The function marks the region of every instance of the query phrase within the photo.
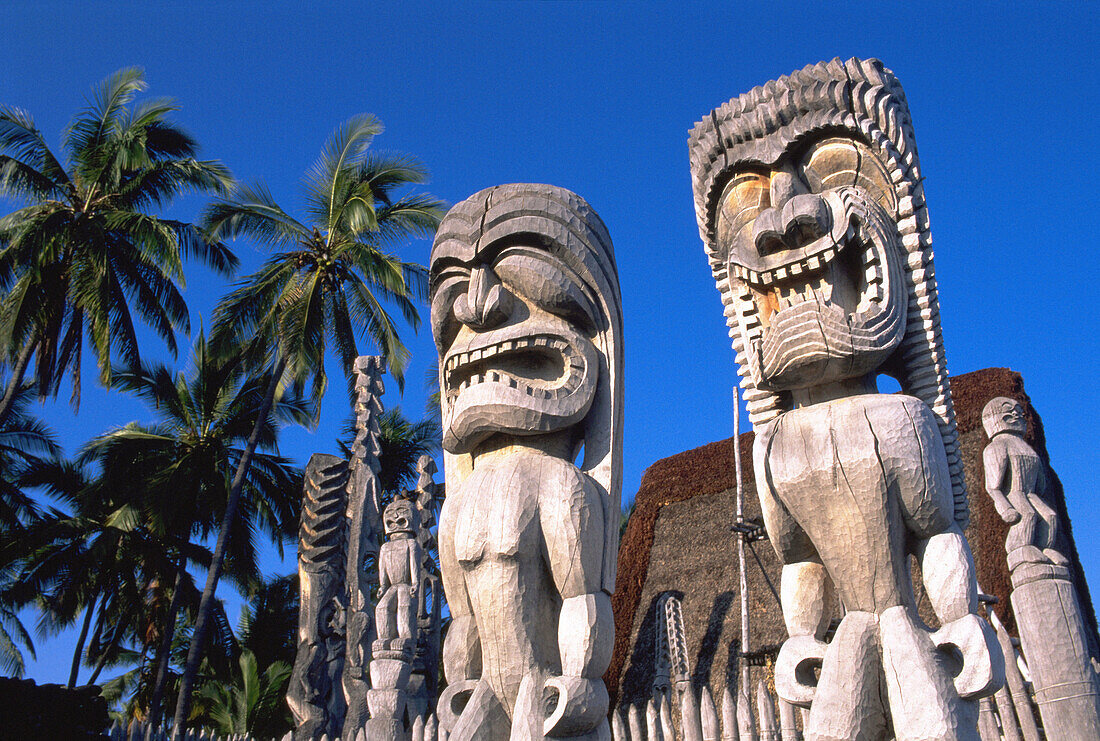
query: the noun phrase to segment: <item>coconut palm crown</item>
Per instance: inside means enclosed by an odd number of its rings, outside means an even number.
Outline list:
[[[167,118],[178,106],[164,98],[135,102],[135,96],[147,88],[140,68],[121,69],[96,86],[86,108],[79,112],[65,131],[66,165],[52,152],[27,111],[0,106],[0,197],[24,204],[0,220],[0,350],[14,369],[0,414],[6,417],[13,389],[18,389],[32,354],[36,362],[35,377],[40,394],[55,396],[65,372],[71,374],[73,404],[79,404],[81,353],[86,336],[95,355],[101,382],[110,386],[112,360],[135,366],[140,357],[133,314],[155,331],[175,354],[175,332],[190,333],[187,307],[179,289],[184,283],[183,260],[192,256],[222,274],[230,273],[238,261],[225,246],[208,240],[192,225],[150,214],[184,192],[225,193],[232,179],[227,169],[216,161],[198,161],[196,140]]]
[[[423,266],[401,260],[389,251],[412,237],[431,237],[444,212],[444,202],[420,192],[398,194],[409,186],[425,183],[428,171],[413,157],[367,151],[374,137],[382,131],[382,124],[370,114],[351,118],[337,130],[304,180],[306,220],[296,219],[279,206],[263,185],[237,187],[230,198],[215,201],[203,214],[203,225],[213,240],[247,236],[278,249],[257,272],[247,278],[216,308],[214,342],[248,343],[276,355],[292,380],[313,379],[313,398],[320,399],[327,387],[324,359],[330,344],[343,366],[351,391],[353,362],[359,354],[357,335],[365,334],[385,359],[391,372],[401,384],[409,355],[385,303],[394,305],[414,330],[420,325],[416,304],[426,296],[427,272]]]

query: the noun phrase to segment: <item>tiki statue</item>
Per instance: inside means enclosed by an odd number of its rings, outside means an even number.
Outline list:
[[[1047,486],[1045,468],[1039,456],[1024,439],[1027,429],[1023,407],[1013,399],[997,396],[985,405],[982,415],[983,427],[990,441],[983,454],[987,491],[999,515],[1010,527],[1006,543],[1010,572],[1024,562],[1067,565],[1068,561],[1060,552],[1053,550],[1057,536],[1057,513],[1041,497]]]
[[[1003,660],[991,628],[976,614],[977,594],[970,551],[962,532],[968,513],[941,336],[928,223],[911,123],[901,85],[879,62],[855,60],[814,65],[735,98],[707,115],[692,131],[689,142],[698,224],[726,313],[750,417],[755,427],[754,464],[766,529],[783,565],[781,600],[789,635],[776,662],[776,688],[786,701],[809,707],[806,739],[976,739],[977,698],[992,693],[1003,680]],[[909,567],[910,555],[915,557],[941,629],[932,633],[917,616]],[[845,613],[830,644],[825,644],[830,590],[835,589]],[[897,378],[903,394],[878,394],[875,377],[882,372]]]
[[[1027,424],[1022,405],[1010,398],[996,397],[988,402],[982,412],[983,427],[990,441],[983,453],[986,490],[1003,520],[1010,525],[1005,544],[1012,585],[1011,603],[1047,738],[1100,738],[1100,680],[1089,654],[1089,639],[1068,559],[1055,548],[1059,526],[1055,510],[1042,498],[1048,482],[1044,461],[1025,440]]]
[[[602,221],[582,198],[553,186],[518,184],[490,188],[453,207],[438,230],[431,261],[431,324],[440,356],[446,492],[438,535],[444,587],[453,619],[443,649],[447,688],[439,702],[440,725],[454,741],[476,739],[609,738],[607,692],[601,677],[610,663],[614,634],[610,597],[614,583],[621,467],[622,329],[618,282],[611,242]]]
[[[375,613],[377,636],[374,646],[374,651],[385,650],[412,651],[416,637],[418,608],[417,595],[422,578],[423,552],[416,538],[420,528],[418,509],[414,503],[406,499],[397,498],[383,512],[383,522],[388,541],[382,545],[378,556],[379,572],[379,598]]]

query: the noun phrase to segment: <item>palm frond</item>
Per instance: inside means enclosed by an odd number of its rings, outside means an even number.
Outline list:
[[[385,129],[379,120],[371,114],[360,114],[341,124],[333,135],[326,143],[321,155],[311,168],[306,177],[307,210],[317,225],[329,231],[334,229],[339,217],[338,210],[345,199],[340,191],[348,191],[350,176],[354,173],[374,137]]]
[[[239,185],[232,192],[230,198],[215,201],[204,210],[200,220],[204,230],[214,240],[222,240],[246,236],[274,245],[291,245],[308,238],[310,230],[285,212],[275,201],[272,195],[263,184],[255,183],[250,185]]]
[[[78,114],[70,124],[66,132],[66,148],[71,152],[75,169],[88,183],[94,183],[102,176],[104,169],[111,166],[107,142],[118,131],[120,118],[127,104],[131,102],[137,93],[146,89],[143,70],[136,67],[129,67],[117,71],[94,87],[92,96],[86,108]]]

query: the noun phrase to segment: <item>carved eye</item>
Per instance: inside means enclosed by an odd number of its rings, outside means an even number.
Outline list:
[[[574,272],[548,252],[521,246],[513,246],[502,251],[493,265],[493,271],[509,290],[530,300],[549,313],[568,319],[584,329],[595,329],[597,313],[592,302],[585,293],[580,279]]]
[[[723,193],[719,206],[717,224],[717,242],[727,253],[734,244],[741,241],[742,233],[747,234],[751,233],[751,227],[759,213],[770,206],[770,180],[767,175],[753,172],[745,172],[737,175],[728,183]]]
[[[455,267],[442,272],[436,280],[430,311],[432,331],[438,348],[442,350],[449,348],[458,331],[459,324],[453,313],[453,306],[456,299],[468,290],[469,273],[467,269]]]
[[[815,143],[803,157],[801,167],[802,176],[815,194],[845,185],[860,186],[892,216],[897,217],[897,199],[887,169],[870,148],[861,142],[841,137],[833,137]]]

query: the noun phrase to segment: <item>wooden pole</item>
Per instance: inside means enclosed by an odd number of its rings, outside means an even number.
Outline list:
[[[735,519],[738,541],[739,585],[741,616],[741,637],[740,680],[743,687],[749,687],[749,665],[744,656],[749,650],[749,624],[748,589],[745,552],[746,536],[744,529],[744,497],[743,474],[740,446],[740,409],[739,390],[736,382],[733,387],[733,398],[734,440],[735,451],[734,456],[736,504]]]

